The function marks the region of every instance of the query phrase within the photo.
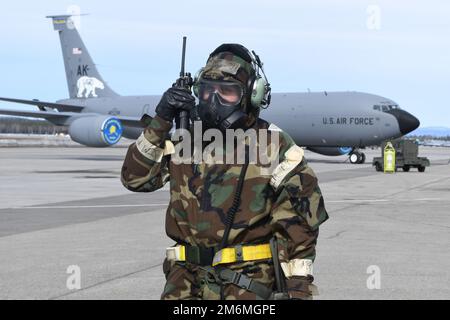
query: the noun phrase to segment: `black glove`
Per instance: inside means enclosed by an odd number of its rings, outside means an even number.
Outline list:
[[[163,95],[161,99],[156,108],[156,114],[160,117],[167,121],[172,122],[175,117],[179,112],[184,111],[190,111],[195,105],[195,98],[193,97],[188,89],[176,87],[172,87],[167,90]]]

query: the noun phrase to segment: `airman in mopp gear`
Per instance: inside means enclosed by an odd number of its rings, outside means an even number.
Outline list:
[[[320,226],[328,217],[316,176],[305,160],[302,148],[296,145],[290,136],[276,126],[259,118],[260,109],[270,104],[270,87],[265,76],[258,56],[238,44],[223,44],[212,53],[194,81],[193,90],[198,100],[198,105],[187,88],[172,87],[166,91],[157,106],[155,118],[147,117],[147,126],[138,140],[129,147],[120,176],[125,187],[134,192],[152,192],[170,182],[170,200],[166,214],[166,234],[176,242],[174,246],[167,249],[163,268],[167,281],[161,299],[309,299],[317,292],[313,282],[313,264],[316,254],[315,249]],[[190,112],[193,123],[189,132],[195,134],[194,126],[201,123],[202,149],[216,142],[218,146],[207,158],[202,157],[200,161],[175,161],[177,146],[188,141],[184,136],[182,141],[171,141],[169,134],[174,119],[181,110]],[[228,142],[220,144],[220,139],[203,139],[210,128],[223,133],[254,130],[257,139],[244,138],[239,144],[234,137],[231,148]],[[265,149],[269,159],[277,159],[274,165],[269,165],[259,156],[250,161],[250,149],[255,146]],[[239,163],[234,155],[240,147],[244,147],[244,160]],[[230,155],[234,162],[225,161],[217,155]],[[192,150],[182,154],[194,158]],[[192,144],[199,139],[195,135]]]

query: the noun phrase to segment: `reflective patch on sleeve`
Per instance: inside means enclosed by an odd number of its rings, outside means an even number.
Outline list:
[[[281,132],[282,130],[277,126],[275,124],[271,123],[268,128],[269,131],[274,131]]]
[[[166,140],[165,142],[164,155],[168,155],[176,153],[175,152],[175,147],[171,140]]]
[[[286,277],[289,278],[293,276],[304,276],[313,275],[313,261],[309,259],[294,259],[287,262],[282,262],[281,265],[283,271]]]
[[[279,186],[283,180],[297,165],[301,163],[304,155],[304,151],[300,146],[294,145],[286,151],[285,156],[285,160],[280,163],[275,169],[272,174],[271,180],[270,181],[270,185],[276,190]]]
[[[161,162],[161,160],[164,154],[164,149],[150,143],[145,137],[143,132],[136,141],[136,146],[140,153],[146,158],[156,162]]]

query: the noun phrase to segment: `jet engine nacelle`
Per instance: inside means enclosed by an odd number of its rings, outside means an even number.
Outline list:
[[[93,115],[91,116],[85,116],[75,119],[69,126],[68,131],[72,140],[81,144],[92,147],[107,147],[116,144],[120,139],[122,135],[123,129],[122,125],[119,119],[111,116],[101,115]]]
[[[349,154],[354,149],[351,147],[308,147],[307,149],[313,152],[329,156],[336,156]]]

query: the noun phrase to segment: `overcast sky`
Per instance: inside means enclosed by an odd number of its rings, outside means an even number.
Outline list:
[[[377,94],[390,98],[419,118],[422,126],[450,126],[450,105],[447,98],[450,86],[450,1],[388,0],[382,1],[370,0],[252,1],[148,1],[78,1],[52,0],[30,1],[2,1],[0,13],[0,65],[2,73],[0,80],[0,96],[54,101],[68,96],[59,39],[46,15],[63,14],[78,8],[89,15],[81,17],[80,34],[104,78],[114,90],[123,95],[142,94],[161,94],[179,74],[182,35],[187,35],[187,70],[195,73],[204,63],[209,53],[222,42],[238,42],[257,52],[265,64],[266,72],[274,92],[329,91],[353,90]],[[0,103],[0,107],[17,107],[10,104]]]

